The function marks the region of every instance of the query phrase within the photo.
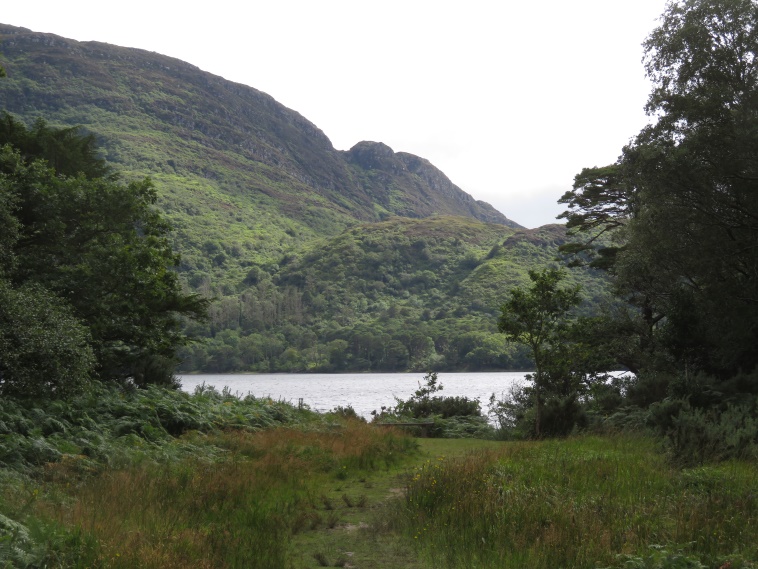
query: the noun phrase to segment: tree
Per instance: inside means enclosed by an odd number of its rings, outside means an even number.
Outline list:
[[[88,329],[73,315],[71,308],[59,298],[37,285],[26,285],[16,289],[0,277],[0,394],[21,397],[65,397],[77,391],[89,382],[92,376],[95,360],[90,346]]]
[[[627,282],[640,273],[647,275],[647,292],[657,309],[667,317],[661,325],[702,332],[687,342],[709,356],[697,363],[688,358],[693,350],[676,350],[671,354],[681,368],[695,366],[706,372],[728,377],[740,369],[753,369],[758,363],[754,347],[758,342],[754,324],[758,317],[758,111],[758,5],[748,0],[724,0],[713,2],[693,1],[671,3],[659,26],[646,41],[646,70],[655,84],[646,109],[659,117],[657,123],[641,132],[635,144],[645,156],[636,173],[643,203],[639,220],[629,228],[629,254],[620,268],[620,277]],[[642,253],[654,243],[659,247],[657,256]],[[684,327],[680,317],[690,320]]]
[[[4,275],[10,272],[15,264],[14,248],[18,239],[19,224],[15,214],[17,200],[15,195],[10,192],[1,182],[0,185],[0,227],[2,227],[2,231],[0,231],[0,279]]]
[[[528,346],[532,354],[536,369],[533,375],[536,414],[535,433],[537,437],[541,437],[541,423],[545,394],[548,378],[547,371],[549,366],[554,363],[556,351],[565,338],[564,332],[569,312],[580,303],[580,287],[576,285],[563,288],[559,286],[565,275],[561,270],[549,268],[541,271],[530,270],[528,274],[533,284],[528,288],[515,288],[510,291],[510,296],[500,308],[501,314],[498,321],[498,330],[506,335],[507,340]]]
[[[608,240],[634,216],[636,193],[624,172],[624,164],[617,163],[600,168],[585,168],[575,178],[572,190],[567,192],[557,201],[567,205],[568,209],[557,217],[567,219],[566,225],[569,235],[581,235],[585,238],[580,242],[573,242],[562,245],[558,248],[562,253],[574,256],[573,265],[579,265],[586,261],[594,268],[611,269],[620,248],[606,244]]]
[[[73,314],[70,306],[38,284],[31,284],[14,287],[9,278],[17,267],[15,250],[19,237],[20,225],[16,216],[18,201],[16,196],[11,192],[0,174],[0,279],[0,395],[37,396],[44,394],[56,397],[64,397],[84,386],[91,378],[94,365],[94,355],[89,344],[89,331]]]
[[[30,131],[7,116],[0,136],[20,144],[26,153],[8,144],[0,148],[0,195],[10,206],[17,231],[10,253],[12,264],[6,275],[15,288],[33,284],[65,302],[74,318],[86,326],[90,345],[96,357],[96,372],[101,379],[131,380],[139,385],[172,382],[175,350],[187,340],[179,329],[181,316],[202,317],[207,302],[194,295],[183,294],[174,268],[179,261],[168,240],[169,225],[155,208],[157,194],[149,179],[125,184],[110,174],[101,176],[110,171],[96,156],[89,137],[79,138],[71,129],[51,130],[40,122]],[[51,140],[61,140],[61,132],[65,133],[67,159],[61,161],[35,155]]]
[[[95,136],[91,134],[82,134],[80,127],[51,128],[43,118],[38,118],[30,128],[10,114],[4,111],[0,117],[0,145],[9,144],[19,152],[25,162],[43,159],[57,174],[69,177],[83,175],[88,179],[103,178],[116,181],[117,176],[99,155]]]
[[[642,130],[612,167],[581,172],[574,189],[561,199],[570,209],[562,215],[578,230],[613,229],[620,242],[608,265],[618,295],[638,308],[650,339],[640,344],[654,345],[660,356],[649,359],[656,366],[668,364],[687,373],[703,371],[723,378],[758,366],[758,329],[754,326],[758,318],[758,159],[758,4],[749,0],[680,0],[669,3],[658,28],[646,39],[644,64],[654,87],[645,109],[656,121]],[[588,233],[584,245],[593,240],[594,233]],[[602,172],[610,172],[614,177],[601,179]]]

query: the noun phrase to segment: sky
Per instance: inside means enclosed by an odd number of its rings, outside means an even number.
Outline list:
[[[665,9],[666,0],[487,0],[262,0],[204,2],[164,0],[133,0],[124,3],[81,0],[4,1],[0,22],[82,41],[92,40],[157,52],[184,60],[208,72],[262,90],[317,125],[339,150],[347,150],[361,140],[380,141],[394,149],[426,158],[473,198],[488,202],[511,219],[530,228],[554,222],[564,207],[556,202],[572,185],[574,176],[583,168],[614,163],[624,145],[649,121],[643,109],[651,88],[642,66],[642,44]]]

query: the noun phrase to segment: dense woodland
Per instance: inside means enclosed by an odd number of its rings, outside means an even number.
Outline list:
[[[78,134],[76,129],[51,129],[41,120],[29,129],[6,113],[0,127],[3,146],[0,155],[0,215],[4,222],[0,272],[1,309],[0,330],[0,390],[7,395],[62,397],[83,387],[90,379],[132,381],[137,385],[172,384],[176,349],[186,338],[180,330],[179,315],[204,316],[207,303],[200,296],[182,293],[174,267],[178,260],[166,236],[170,228],[155,208],[156,193],[150,181],[123,183],[95,153],[93,137]]]
[[[599,267],[609,274],[613,293],[625,302],[597,322],[594,347],[636,373],[636,383],[625,391],[639,405],[654,405],[655,422],[675,433],[680,447],[694,454],[700,446],[742,445],[755,438],[758,395],[758,142],[758,6],[750,1],[670,3],[658,26],[644,43],[644,66],[654,86],[646,107],[652,121],[624,148],[615,164],[582,170],[575,179],[574,189],[561,197],[568,210],[562,215],[577,241],[561,249],[575,256],[575,263]],[[597,243],[601,237],[610,237],[611,245]],[[711,421],[718,426],[709,432]]]

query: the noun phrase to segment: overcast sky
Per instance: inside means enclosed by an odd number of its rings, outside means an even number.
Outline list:
[[[153,51],[182,59],[212,73],[262,90],[316,124],[338,149],[346,150],[361,140],[381,141],[394,149],[427,158],[463,190],[493,206],[527,228],[553,222],[562,209],[556,202],[583,167],[613,163],[626,143],[648,122],[643,109],[650,87],[643,73],[641,44],[665,8],[665,0],[549,0],[537,1],[423,0],[265,0],[199,2],[164,0],[117,2],[73,0],[4,1],[0,22],[82,41],[93,40]]]

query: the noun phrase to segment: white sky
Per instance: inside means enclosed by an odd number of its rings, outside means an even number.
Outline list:
[[[551,222],[564,209],[555,202],[572,184],[574,175],[584,167],[613,163],[626,143],[649,121],[642,110],[651,87],[643,75],[641,44],[665,8],[665,0],[545,0],[539,1],[427,0],[264,0],[202,2],[166,0],[133,0],[127,3],[80,0],[4,1],[0,22],[83,41],[92,40],[153,51],[182,59],[212,73],[260,89],[307,118],[325,132],[336,148],[345,150],[362,140],[382,141],[394,149],[427,158],[463,190],[491,204],[516,222],[531,228]]]

